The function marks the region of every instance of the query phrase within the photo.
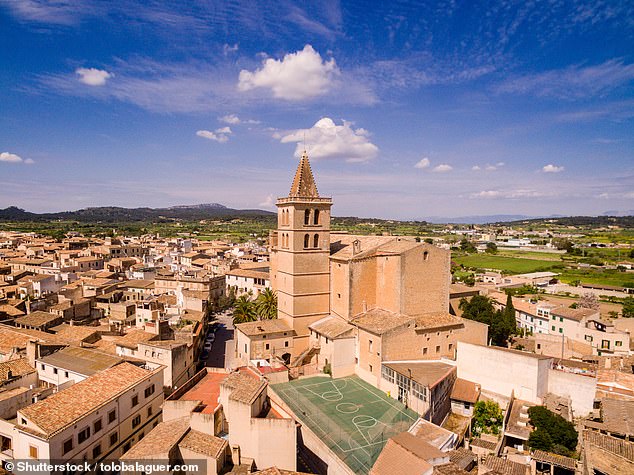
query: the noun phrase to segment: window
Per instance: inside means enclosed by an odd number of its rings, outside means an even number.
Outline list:
[[[150,405],[147,409],[147,416],[149,419],[152,415],[153,411],[151,406]]]
[[[559,328],[558,332],[559,330],[559,333],[563,333],[563,328]]]
[[[555,331],[556,330],[555,326],[552,326],[552,331]]]
[[[438,346],[440,345],[436,346],[436,353],[439,353],[440,351],[440,346]]]
[[[244,352],[247,353],[247,344],[245,344],[244,347]]]
[[[111,423],[115,421],[116,417],[116,410],[113,410],[108,413],[108,423]]]
[[[427,261],[429,256],[429,252],[427,251],[426,250],[423,254],[424,260]]]
[[[615,341],[615,346],[620,347],[621,347],[623,342],[621,341]]]
[[[319,235],[315,233],[313,241],[313,246],[314,248],[318,248],[319,246]]]
[[[369,365],[369,371],[372,372],[373,372],[373,366],[371,365]]]
[[[58,370],[57,368],[53,368],[53,372],[54,374],[58,374]]]
[[[134,428],[141,424],[141,417],[139,414],[132,419],[132,427]]]
[[[423,349],[423,355],[426,355],[428,351],[428,349],[429,348],[425,347]]]
[[[394,383],[395,379],[394,371],[386,366],[382,366],[382,371],[381,369],[382,377],[382,378],[391,383]]]
[[[372,352],[373,348],[373,341],[371,340],[369,340],[368,351],[371,352]]]
[[[592,342],[593,340],[593,336],[591,335],[585,335],[585,340],[589,342]]]
[[[139,441],[143,439],[144,435],[144,434],[145,433],[141,432],[138,437],[138,439]]]
[[[145,389],[144,394],[145,398],[149,397],[151,395],[155,392],[155,385],[153,384],[147,388]]]
[[[38,457],[38,448],[34,446],[30,445],[29,446],[29,457],[35,459],[39,458]]]
[[[131,442],[130,441],[128,442],[124,445],[123,450],[124,453],[130,450],[131,446]]]
[[[310,210],[306,209],[304,215],[304,225],[309,225],[310,223]]]
[[[112,432],[114,433],[111,433],[109,438],[110,440],[110,446],[111,446],[115,445],[118,441],[118,433],[116,432]]]
[[[45,366],[44,364],[41,364],[41,369],[44,371],[46,367]]]
[[[608,349],[610,348],[610,344],[609,340],[602,340],[601,344],[601,348],[604,349]]]
[[[309,243],[310,237],[307,233],[304,237],[304,247],[305,249],[309,247]]]
[[[270,346],[268,343],[265,345],[265,349],[268,350],[269,350]]]
[[[451,351],[452,351],[453,347],[453,345],[451,342],[448,346],[448,350]]]
[[[285,347],[288,347],[289,346],[289,342],[287,341],[285,341]]]
[[[65,378],[69,378],[69,372],[67,371],[65,371]]]
[[[136,407],[134,406],[138,405],[139,401],[138,395],[134,395],[132,398],[131,403],[131,407]]]
[[[86,441],[90,436],[90,427],[85,427],[85,428],[81,430],[78,434],[78,443],[80,444]]]
[[[94,459],[97,459],[101,454],[102,452],[100,443],[93,448],[92,454],[92,458]]]
[[[70,438],[63,443],[63,454],[67,454],[69,452],[73,449],[73,440],[74,439]]]
[[[102,422],[101,418],[94,422],[93,427],[94,433],[95,433],[99,432],[102,428]]]

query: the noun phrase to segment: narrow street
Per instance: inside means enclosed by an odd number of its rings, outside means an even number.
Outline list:
[[[217,329],[215,333],[215,339],[206,361],[205,366],[211,367],[232,369],[234,350],[234,330],[232,312],[229,310],[217,315]]]

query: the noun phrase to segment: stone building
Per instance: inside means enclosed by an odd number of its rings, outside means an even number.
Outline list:
[[[464,320],[448,313],[450,288],[450,251],[429,244],[417,242],[412,238],[393,236],[359,236],[330,232],[332,199],[319,194],[306,152],[299,162],[288,197],[278,198],[278,228],[270,233],[270,282],[278,297],[278,320],[274,325],[267,322],[238,325],[236,355],[245,365],[257,347],[257,358],[282,357],[294,367],[311,366],[313,371],[326,371],[337,377],[355,373],[373,384],[380,380],[381,361],[396,360],[454,358],[458,339],[466,334]],[[486,345],[486,332],[479,331],[475,342]]]

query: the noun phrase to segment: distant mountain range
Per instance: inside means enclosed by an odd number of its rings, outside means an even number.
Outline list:
[[[14,206],[0,210],[0,222],[42,222],[58,220],[75,221],[86,223],[158,222],[175,220],[192,221],[210,219],[260,218],[274,222],[275,212],[256,209],[233,209],[218,203],[206,203],[204,204],[180,205],[163,208],[90,207],[74,211],[67,211],[52,213],[32,213]],[[634,211],[621,212],[617,211],[609,211],[599,216],[569,216],[557,215],[543,216],[509,215],[504,214],[455,217],[431,217],[424,220],[429,223],[442,224],[446,223],[461,224],[513,223],[530,221],[556,220],[561,224],[603,225],[610,224],[629,225],[634,223]],[[337,217],[334,219],[353,221],[365,221],[370,218]],[[400,221],[380,219],[372,218],[377,221]]]
[[[32,213],[14,206],[0,210],[0,221],[14,221],[24,222],[62,220],[85,222],[103,222],[108,223],[146,221],[157,221],[178,219],[183,220],[195,220],[223,218],[228,219],[263,217],[274,217],[275,213],[257,209],[233,209],[217,203],[209,204],[184,205],[165,208],[152,208],[92,207],[78,210],[53,213]]]

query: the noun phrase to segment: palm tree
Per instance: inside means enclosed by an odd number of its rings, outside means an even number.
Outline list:
[[[248,295],[242,295],[236,299],[234,307],[233,316],[233,321],[234,325],[242,323],[256,321],[257,319],[254,302],[250,299]]]
[[[278,301],[276,293],[271,289],[267,287],[260,294],[257,298],[255,302],[256,312],[260,320],[271,319],[277,318],[277,309]]]

